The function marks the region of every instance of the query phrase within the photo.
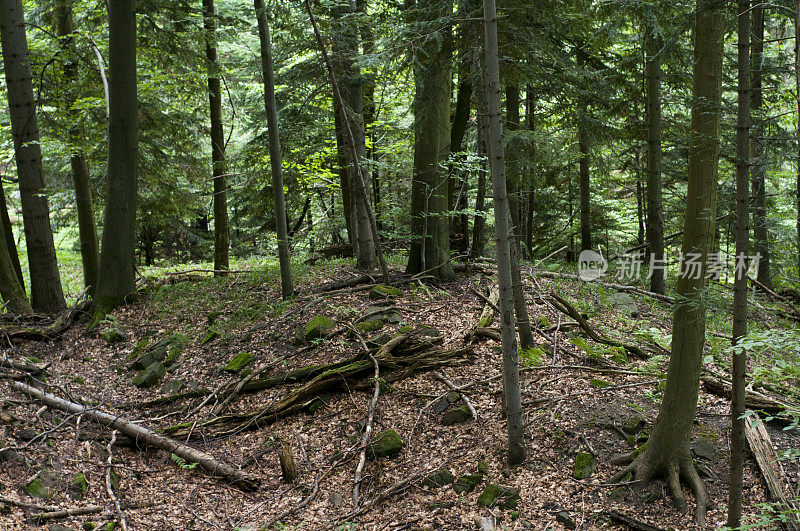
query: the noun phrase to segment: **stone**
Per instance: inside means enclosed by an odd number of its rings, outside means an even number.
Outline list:
[[[138,358],[131,363],[130,368],[136,370],[140,370],[145,368],[155,362],[164,362],[167,356],[169,344],[170,344],[171,340],[161,340],[145,350]]]
[[[477,468],[479,472],[480,473],[484,474],[488,473],[488,465],[486,461],[484,460],[479,460],[478,463]]]
[[[622,292],[612,292],[607,295],[608,302],[614,309],[618,310],[632,318],[638,317],[639,313],[638,307],[633,299],[629,294]]]
[[[446,412],[442,420],[443,425],[448,426],[467,422],[473,418],[466,405],[452,409]]]
[[[329,318],[323,315],[317,314],[307,323],[303,337],[307,341],[311,341],[316,339],[320,339],[327,335],[333,328],[335,323]]]
[[[592,454],[584,452],[579,452],[575,457],[573,475],[574,479],[586,479],[594,474],[596,466],[596,459]]]
[[[567,511],[561,510],[556,513],[556,521],[562,525],[567,529],[574,530],[577,526],[575,520],[571,517]]]
[[[447,469],[442,469],[442,470],[432,473],[423,480],[422,485],[431,488],[438,488],[447,485],[454,484],[455,478],[451,472]]]
[[[454,491],[458,494],[467,493],[472,492],[483,479],[483,474],[469,474],[467,475],[463,475],[458,478],[453,485]]]
[[[369,293],[369,300],[381,300],[393,298],[401,296],[402,292],[396,287],[379,284],[372,288]]]
[[[225,372],[238,373],[253,361],[254,357],[252,353],[247,352],[243,352],[234,356],[222,369]]]
[[[157,383],[166,373],[166,368],[161,363],[155,362],[150,365],[138,373],[132,380],[133,385],[140,388],[146,388],[151,387]]]
[[[604,388],[613,386],[614,384],[604,380],[594,378],[590,380],[590,386],[594,388]]]
[[[200,343],[201,346],[207,345],[215,340],[220,337],[220,333],[215,330],[209,330],[203,338]]]
[[[64,526],[60,524],[53,524],[49,527],[49,531],[74,531],[68,527]]]
[[[101,336],[106,342],[110,344],[122,342],[126,341],[129,338],[123,329],[116,327],[110,327],[105,329],[101,332]]]
[[[83,499],[85,494],[88,492],[89,486],[88,482],[85,476],[82,472],[78,472],[73,475],[72,483],[69,488],[69,494],[74,500],[79,501]]]
[[[342,493],[340,492],[331,492],[330,496],[330,500],[332,505],[337,508],[342,506],[344,498]]]
[[[18,439],[24,441],[31,441],[37,436],[37,432],[33,429],[29,428],[24,428],[14,432],[14,436]]]
[[[700,436],[692,442],[691,448],[695,456],[708,460],[715,460],[717,456],[717,447],[715,443],[708,438],[703,436]]]
[[[385,315],[386,321],[391,324],[398,324],[404,321],[403,316],[397,312],[391,311]]]
[[[23,491],[29,496],[34,498],[47,499],[51,498],[52,494],[45,485],[45,481],[40,477],[36,477],[23,487]]]
[[[377,434],[374,439],[374,443],[370,447],[367,452],[368,456],[371,460],[375,460],[385,457],[394,457],[401,451],[403,444],[402,440],[395,430],[391,429],[387,429]]]
[[[432,409],[437,413],[442,413],[449,407],[450,403],[445,396],[433,402]]]
[[[456,502],[449,501],[447,502],[432,502],[427,505],[428,510],[433,511],[439,509],[450,509],[456,506]]]
[[[174,394],[180,392],[184,387],[183,383],[179,380],[169,380],[165,382],[161,388],[161,392],[165,394]]]
[[[371,319],[356,324],[355,327],[359,332],[363,334],[367,333],[374,332],[380,329],[384,326],[384,321],[380,318],[371,318]]]
[[[645,426],[645,419],[639,416],[633,415],[635,416],[628,417],[623,420],[622,426],[622,430],[627,434],[633,436],[637,434],[643,430]]]
[[[516,508],[520,498],[519,491],[513,488],[496,485],[490,483],[484,489],[478,498],[477,504],[486,507],[498,507],[505,510]]]
[[[82,525],[82,529],[85,531],[93,531],[95,528],[96,527],[94,523],[90,522],[86,522]]]

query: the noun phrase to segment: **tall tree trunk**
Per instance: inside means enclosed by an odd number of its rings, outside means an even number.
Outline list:
[[[495,227],[497,246],[497,254],[501,333],[502,337],[504,394],[507,418],[508,436],[508,464],[512,466],[520,464],[525,460],[517,347],[514,320],[512,274],[512,264],[508,204],[508,197],[506,187],[501,115],[501,88],[499,76],[499,56],[497,38],[497,14],[494,0],[484,0],[485,56],[485,89],[487,97],[488,124],[487,139],[494,195]]]
[[[587,129],[588,107],[584,97],[579,96],[578,107],[577,128],[579,159],[580,211],[581,243],[581,250],[592,250],[591,214],[591,195],[589,141],[589,137]],[[580,47],[577,51],[577,63],[579,68],[583,68],[585,64],[585,53]]]
[[[2,224],[3,237],[0,237],[0,294],[8,311],[14,314],[21,315],[29,315],[33,312],[22,284],[20,282],[14,267],[12,256],[9,245],[9,240],[5,235],[8,229],[7,221],[8,215],[0,216],[0,224]],[[13,246],[13,238],[11,242]]]
[[[136,25],[135,0],[116,0],[109,5],[110,111],[108,133],[109,142],[108,157],[108,184],[98,281],[95,298],[96,307],[95,322],[124,302],[126,298],[135,291],[135,266],[138,144],[137,115]]]
[[[262,70],[264,82],[264,98],[267,117],[270,147],[270,158],[272,181],[274,210],[276,218],[276,226],[279,262],[281,275],[281,288],[283,300],[290,298],[294,293],[288,241],[285,200],[283,187],[282,170],[282,159],[274,82],[274,72],[270,36],[264,0],[254,0],[254,4],[257,20],[260,43]]]
[[[68,137],[72,152],[70,159],[70,163],[75,195],[84,283],[89,295],[93,295],[96,284],[99,264],[99,249],[88,164],[82,145],[84,141],[84,131],[77,121],[69,128]],[[64,67],[64,73],[68,83],[66,107],[71,114],[76,98],[73,91],[77,89],[78,79],[78,63],[74,48],[73,37],[74,28],[73,19],[72,0],[63,0],[57,3],[57,31],[62,40],[67,58]]]
[[[663,225],[662,188],[661,103],[661,55],[662,41],[655,14],[651,14],[648,18],[646,32],[646,62],[645,69],[647,100],[647,221],[647,238],[650,245],[651,269],[650,290],[663,295],[665,288]]]
[[[470,254],[471,258],[477,258],[483,255],[485,243],[485,211],[486,175],[485,162],[483,158],[486,154],[486,113],[485,96],[482,91],[478,91],[476,106],[477,108],[477,119],[476,152],[480,159],[478,171],[478,177],[475,208],[476,214],[473,223],[472,240]]]
[[[533,146],[534,151],[531,156],[534,162],[529,172],[527,196],[526,202],[527,210],[524,237],[525,248],[529,259],[533,259],[533,222],[535,209],[534,208],[534,185],[533,174],[536,169],[535,162],[536,158],[535,151],[536,145]],[[531,85],[526,85],[526,115],[527,127],[531,132],[535,131],[535,110],[536,98]]]
[[[348,241],[349,245],[355,245],[355,238],[353,234],[352,221],[352,202],[353,192],[348,163],[347,144],[345,137],[344,125],[342,119],[342,112],[338,101],[334,96],[333,100],[334,122],[337,149],[336,151],[337,171],[339,178],[345,223]]]
[[[680,487],[680,479],[686,480],[694,491],[697,502],[696,519],[700,526],[705,526],[708,498],[705,486],[694,467],[689,445],[696,411],[705,335],[706,311],[705,293],[708,256],[713,250],[717,192],[723,44],[725,28],[725,13],[716,0],[698,0],[695,16],[695,31],[691,126],[685,223],[682,247],[683,257],[694,257],[700,265],[700,271],[693,271],[684,264],[677,285],[678,301],[674,306],[671,353],[665,389],[658,415],[645,448],[629,466],[616,474],[612,482],[632,472],[637,482],[646,482],[658,475],[666,476],[671,493],[679,510],[686,510],[686,502]]]
[[[750,0],[738,0],[737,8],[738,22],[737,40],[738,98],[737,129],[736,224],[736,265],[745,264],[749,249],[750,141],[749,135],[750,119],[750,13]],[[733,353],[732,364],[731,442],[729,492],[727,527],[738,528],[741,522],[743,486],[743,468],[745,445],[745,429],[743,416],[745,408],[746,351],[738,350]],[[735,267],[734,283],[733,327],[732,334],[734,344],[747,335],[747,268]]]
[[[519,194],[520,180],[520,170],[519,166],[520,160],[517,147],[512,145],[510,150],[506,157],[506,175],[507,189],[509,196],[509,212],[511,217],[513,240],[512,244],[518,248],[521,222]],[[520,114],[519,110],[520,98],[519,85],[511,84],[506,86],[505,92],[506,98],[506,122],[508,131],[518,130],[520,126]]]
[[[449,26],[437,30],[435,35],[425,36],[415,50],[414,72],[415,86],[414,106],[415,120],[414,161],[411,207],[411,232],[413,237],[406,272],[413,274],[428,270],[433,275],[443,280],[453,279],[455,275],[450,264],[449,220],[446,214],[448,207],[448,173],[441,168],[441,163],[448,159],[450,139],[450,118],[452,43]],[[418,0],[414,10],[416,22],[430,22],[449,16],[452,12],[452,0]]]
[[[800,0],[795,0],[795,70],[796,88],[795,93],[797,96],[797,122],[796,133],[798,146],[796,176],[796,210],[797,214],[796,219],[797,243],[797,271],[798,279],[800,279],[800,29]]]
[[[32,308],[40,312],[58,312],[66,307],[60,279],[49,215],[49,208],[42,171],[42,158],[32,82],[22,0],[0,0],[0,38],[3,56],[12,133],[15,151],[31,282]]]
[[[756,122],[752,125],[754,140],[751,144],[752,154],[751,173],[753,200],[753,229],[754,251],[759,257],[757,280],[771,290],[772,284],[770,262],[770,249],[766,207],[765,156],[762,121],[763,93],[762,73],[763,69],[764,9],[760,3],[752,7],[751,64],[751,90],[750,103],[752,110],[756,117]]]
[[[465,50],[459,50],[458,86],[456,103],[450,137],[450,153],[460,153],[463,148],[463,140],[465,136],[469,120],[473,87],[471,76],[471,54]],[[467,208],[468,199],[467,188],[467,172],[461,169],[449,167],[448,198],[450,204],[449,210],[462,211]],[[467,252],[468,240],[467,236],[468,228],[466,215],[457,213],[453,215],[452,231],[458,251],[462,253]]]
[[[372,186],[372,197],[378,230],[383,230],[382,213],[382,202],[380,174],[377,164],[379,160],[376,144],[376,135],[374,129],[377,109],[375,99],[375,74],[372,70],[366,74],[362,74],[363,114],[365,138],[369,138],[372,147],[366,149],[366,157],[371,163],[370,170]],[[370,56],[376,53],[375,35],[371,23],[367,22],[359,25],[363,55]],[[367,0],[357,0],[357,11],[363,15],[367,15]]]
[[[222,99],[220,77],[216,44],[216,30],[217,26],[214,0],[203,0],[204,22],[208,76],[209,104],[211,128],[213,195],[214,227],[214,270],[227,270],[229,266],[229,229],[228,218],[225,149],[225,142],[222,118]],[[215,276],[221,276],[226,273],[215,273]]]
[[[17,277],[20,287],[24,290],[25,286],[24,279],[11,223],[7,205],[4,187],[0,180],[0,216],[2,217],[3,229],[3,235],[10,258],[12,266]]]

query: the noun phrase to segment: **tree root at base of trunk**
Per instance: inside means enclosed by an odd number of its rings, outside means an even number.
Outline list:
[[[687,449],[682,456],[676,456],[667,467],[658,467],[653,464],[647,452],[647,448],[643,447],[629,454],[613,459],[613,464],[628,465],[610,478],[609,483],[619,483],[630,474],[635,482],[635,488],[642,489],[655,478],[660,475],[666,476],[668,486],[676,507],[680,513],[687,512],[687,503],[681,487],[681,479],[688,485],[695,495],[696,503],[695,520],[699,526],[704,527],[706,523],[706,515],[709,503],[709,499],[705,485],[694,465],[692,458]]]

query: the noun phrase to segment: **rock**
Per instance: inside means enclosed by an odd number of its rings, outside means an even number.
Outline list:
[[[37,435],[36,431],[30,428],[24,428],[14,432],[14,436],[18,439],[24,441],[30,441],[34,439]]]
[[[573,530],[577,528],[576,523],[572,517],[571,517],[567,511],[563,510],[556,513],[556,521],[563,525],[567,529]]]
[[[307,324],[305,328],[304,336],[303,336],[306,341],[311,341],[316,339],[320,339],[327,335],[333,328],[335,324],[331,319],[319,314],[313,317]]]
[[[96,527],[94,523],[90,522],[85,522],[82,526],[83,531],[93,531],[95,528]]]
[[[594,378],[590,380],[590,386],[594,388],[604,388],[613,386],[614,384],[604,380]]]
[[[454,483],[455,479],[452,473],[448,469],[444,469],[431,474],[424,479],[422,483],[423,486],[431,488],[437,488]]]
[[[576,479],[585,479],[593,475],[596,465],[595,457],[591,453],[579,452],[575,458],[573,476]]]
[[[381,300],[393,298],[401,296],[402,292],[396,287],[379,284],[374,287],[370,290],[369,297],[370,300]]]
[[[60,524],[53,524],[49,527],[49,531],[74,531],[68,527],[64,526]]]
[[[143,388],[153,387],[166,373],[166,368],[159,361],[151,364],[146,368],[141,371],[133,378],[132,382],[136,387]]]
[[[645,426],[645,419],[639,416],[635,415],[624,419],[622,425],[622,430],[627,434],[633,436],[637,434],[642,431]]]
[[[391,324],[398,324],[404,321],[403,316],[397,312],[391,311],[385,315],[386,321]]]
[[[448,426],[467,422],[473,418],[466,405],[452,409],[446,412],[442,420],[443,425]]]
[[[248,352],[242,352],[233,357],[222,369],[224,372],[237,373],[241,371],[246,366],[251,363],[254,358],[253,354]]]
[[[715,443],[705,436],[700,436],[692,442],[691,448],[695,456],[708,460],[715,460],[717,456],[717,447]]]
[[[447,397],[443,397],[433,402],[432,409],[437,413],[442,413],[449,407],[450,403],[447,399]]]
[[[34,498],[47,499],[51,498],[52,494],[45,485],[46,481],[42,478],[43,474],[29,482],[23,487],[23,491],[29,496]]]
[[[370,348],[375,348],[375,349],[379,348],[389,342],[393,337],[389,334],[383,333],[374,335],[367,340],[367,343]]]
[[[26,462],[24,457],[14,450],[9,448],[9,449],[0,450],[0,462],[8,462],[24,464]]]
[[[128,338],[127,334],[120,328],[116,327],[110,327],[101,331],[101,336],[107,343],[111,344],[126,341]]]
[[[477,504],[485,507],[498,507],[505,510],[516,508],[520,498],[518,490],[510,487],[499,486],[491,483],[484,488],[477,501]]]
[[[439,337],[442,335],[440,331],[433,327],[425,324],[419,324],[415,327],[415,331],[419,333],[420,335],[428,337]]]
[[[456,391],[451,391],[446,395],[446,399],[449,403],[453,404],[461,400],[461,394]]]
[[[379,459],[385,457],[393,457],[397,455],[402,448],[403,444],[402,440],[395,430],[391,429],[387,429],[379,433],[375,436],[374,442],[370,447],[368,451],[368,457],[372,460]]]
[[[169,380],[165,382],[161,388],[161,392],[165,394],[174,394],[180,392],[184,387],[183,383],[179,380]]]
[[[478,463],[477,468],[479,472],[479,473],[484,474],[488,473],[488,465],[486,461],[484,460],[479,460]]]
[[[78,472],[73,475],[72,483],[69,488],[69,492],[71,497],[75,500],[79,501],[83,499],[85,494],[88,492],[89,486],[88,482],[85,476],[82,472]]]
[[[483,474],[469,474],[467,475],[463,475],[458,478],[453,485],[454,491],[459,494],[472,492],[483,479]]]
[[[209,330],[203,338],[200,343],[201,347],[208,344],[220,337],[220,333],[215,330]]]
[[[342,506],[344,498],[342,493],[340,492],[335,492],[335,491],[330,493],[330,500],[332,505],[337,508]]]
[[[612,307],[633,318],[637,317],[639,313],[638,307],[633,299],[629,294],[622,292],[610,292],[607,297],[608,302]]]
[[[437,509],[448,509],[452,508],[456,506],[456,502],[450,501],[446,502],[432,502],[427,505],[428,510],[433,511]]]
[[[373,318],[366,321],[361,322],[356,324],[355,327],[359,332],[363,334],[372,332],[376,331],[380,329],[384,326],[384,321],[380,318]]]
[[[166,339],[158,342],[145,350],[143,354],[138,357],[135,361],[131,363],[130,368],[134,370],[141,370],[155,362],[164,362],[167,356],[169,346],[171,342],[171,339]]]

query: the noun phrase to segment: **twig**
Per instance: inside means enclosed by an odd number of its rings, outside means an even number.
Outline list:
[[[488,298],[488,297],[476,290],[470,285],[469,291],[479,297],[482,300],[493,310],[499,315],[500,311],[497,305]]]
[[[555,367],[558,348],[558,334],[560,330],[562,319],[560,312],[558,315],[558,320],[556,328],[554,332],[553,339],[553,346],[552,365]]]
[[[112,463],[112,448],[115,442],[116,442],[118,430],[114,430],[112,433],[112,437],[107,446],[107,452],[108,456],[107,461],[107,467],[105,475],[106,486],[109,496],[114,504],[115,513],[120,522],[120,525],[123,531],[127,531],[127,521],[125,515],[122,510],[120,503],[116,495],[115,495],[112,483],[112,476],[111,476],[113,468]]]
[[[457,392],[461,397],[464,401],[468,409],[474,420],[478,420],[477,412],[469,398],[463,391],[462,388],[460,388],[438,371],[434,371],[433,374],[436,378],[442,382],[449,388],[453,391]]]
[[[354,327],[351,328],[362,347],[367,353],[375,368],[374,375],[374,388],[373,395],[369,403],[366,424],[362,441],[362,449],[360,453],[358,464],[355,471],[355,478],[353,494],[353,505],[357,508],[359,503],[360,487],[363,469],[366,461],[366,453],[370,442],[373,426],[375,408],[380,394],[380,373],[379,364],[375,357],[371,354],[363,338]]]
[[[288,357],[288,355],[284,355],[268,363],[263,364],[257,368],[238,383],[234,389],[230,393],[220,404],[215,407],[212,413],[215,415],[221,414],[240,393],[245,386],[254,379],[275,366]]]

